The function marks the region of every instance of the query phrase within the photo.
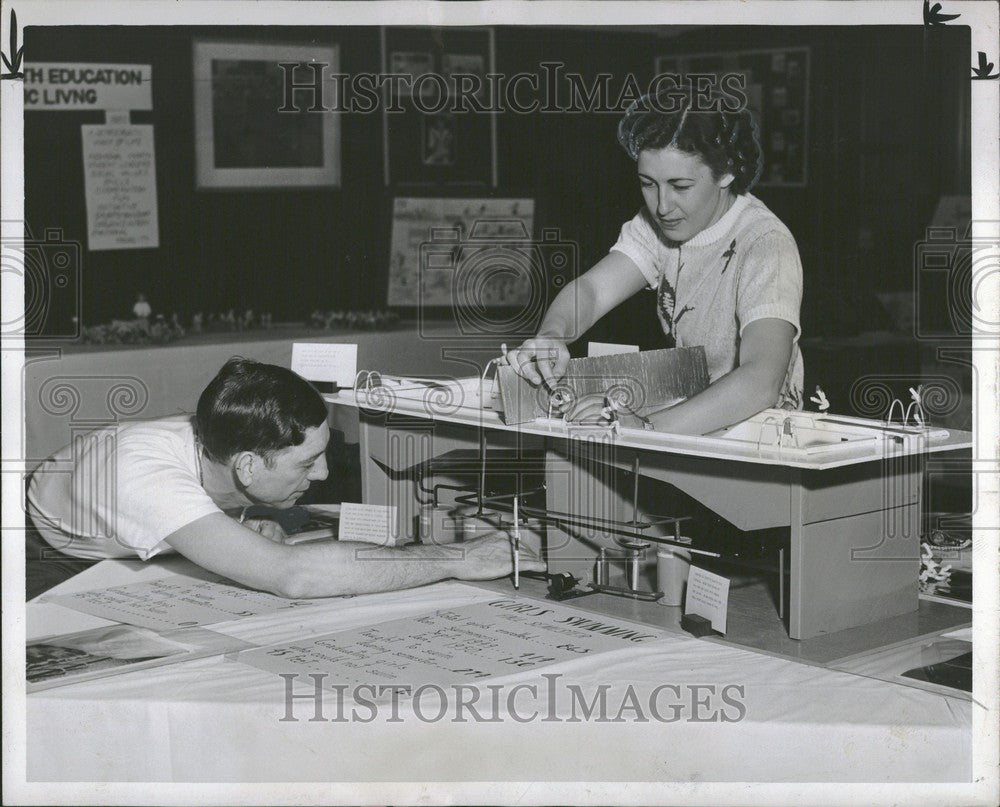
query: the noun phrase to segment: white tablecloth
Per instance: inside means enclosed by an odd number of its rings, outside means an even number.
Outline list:
[[[296,722],[284,722],[284,682],[270,674],[223,657],[207,658],[45,691],[27,697],[27,777],[29,781],[317,782],[384,781],[756,781],[931,782],[968,781],[971,773],[970,703],[960,699],[761,655],[677,634],[658,641],[520,676],[519,681],[544,684],[539,672],[556,672],[591,695],[608,683],[609,716],[617,713],[628,684],[642,696],[660,684],[742,686],[746,717],[736,722],[693,722],[690,708],[679,722],[636,722],[635,712],[625,711],[623,722],[568,721],[567,697],[558,701],[558,721],[476,723],[422,722],[402,703],[399,723],[384,709],[372,723],[311,721],[312,704],[296,702]],[[326,601],[318,606],[214,627],[223,632],[260,644],[371,624],[496,598],[497,594],[453,581],[402,592]],[[157,562],[105,561],[55,589],[58,594],[138,581],[185,569],[181,558]],[[27,614],[28,638],[108,624],[53,604],[29,603]],[[544,697],[535,704],[545,713]]]

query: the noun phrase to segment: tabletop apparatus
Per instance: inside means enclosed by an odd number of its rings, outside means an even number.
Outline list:
[[[577,427],[546,411],[527,419],[529,397],[522,389],[512,390],[503,366],[493,378],[437,379],[384,378],[326,399],[333,405],[357,408],[362,420],[362,462],[366,500],[399,503],[402,531],[420,519],[409,499],[436,507],[459,508],[461,519],[499,529],[512,526],[513,497],[520,496],[521,527],[541,533],[550,575],[572,575],[580,584],[569,587],[656,601],[662,593],[647,571],[658,547],[677,547],[697,558],[721,554],[697,538],[687,544],[689,513],[658,508],[657,484],[666,483],[737,529],[749,533],[778,530],[787,537],[777,556],[781,613],[788,613],[789,636],[803,639],[916,609],[921,483],[926,455],[970,447],[972,435],[909,422],[891,422],[822,413],[768,409],[746,420],[704,436],[677,435],[637,429]],[[664,395],[685,397],[696,392],[702,382],[697,370],[673,373],[693,381],[690,389],[666,389]],[[618,389],[642,373],[618,373]]]

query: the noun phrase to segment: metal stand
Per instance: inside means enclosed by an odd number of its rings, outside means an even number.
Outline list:
[[[486,496],[486,442],[484,429],[480,435],[481,460],[478,490],[456,497],[456,503],[476,506],[479,514],[486,506],[500,513],[513,512],[514,497],[519,497],[519,514],[521,518],[535,518],[546,523],[552,523],[563,529],[567,526],[584,527],[599,530],[614,536],[614,540],[623,550],[623,560],[626,564],[626,587],[610,585],[609,565],[613,562],[606,548],[601,548],[596,561],[595,580],[590,585],[592,591],[647,601],[654,601],[663,597],[663,592],[641,589],[640,563],[643,551],[655,543],[680,547],[687,552],[713,557],[720,557],[719,553],[696,549],[680,540],[680,525],[691,517],[651,515],[640,522],[638,502],[640,469],[638,456],[634,458],[632,471],[633,479],[632,518],[625,521],[584,516],[524,504],[524,499],[544,491],[544,487],[516,493]],[[646,531],[652,528],[665,526],[673,529],[673,537],[647,535]]]
[[[414,476],[417,500],[423,506],[438,507],[440,490],[448,490],[460,493],[455,498],[456,504],[476,507],[476,517],[482,518],[486,512],[497,515],[514,512],[514,498],[518,499],[520,520],[532,518],[565,529],[569,527],[586,528],[612,536],[622,553],[620,558],[612,557],[608,549],[601,548],[596,559],[593,582],[589,583],[590,593],[603,593],[654,602],[663,596],[663,592],[643,589],[641,585],[641,562],[644,551],[654,544],[676,546],[689,553],[720,558],[719,553],[694,548],[681,540],[680,525],[691,517],[648,514],[642,521],[639,512],[639,490],[640,464],[638,454],[634,458],[631,471],[633,479],[631,518],[627,520],[607,519],[554,510],[550,508],[525,505],[525,499],[546,491],[544,486],[522,492],[518,478],[515,493],[487,496],[487,437],[485,428],[479,434],[478,480],[475,486],[443,483],[427,484],[425,470],[418,470]],[[611,586],[609,568],[616,561],[624,564],[626,586]],[[654,536],[647,533],[653,527],[672,529],[672,536]],[[562,588],[568,591],[574,587],[562,580]],[[579,596],[580,590],[577,586],[575,596]]]

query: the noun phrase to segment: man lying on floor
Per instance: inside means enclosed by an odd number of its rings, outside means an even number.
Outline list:
[[[251,504],[290,508],[312,483],[328,477],[325,450],[330,435],[326,405],[313,386],[288,369],[238,358],[229,360],[201,394],[195,417],[185,415],[112,426],[93,433],[45,461],[33,474],[27,493],[29,514],[44,541],[67,556],[92,559],[138,557],[144,560],[173,549],[206,569],[250,587],[297,599],[400,589],[451,578],[480,581],[505,576],[512,571],[512,551],[504,534],[486,535],[456,546],[377,547],[351,542],[285,545],[283,530],[271,521],[241,522],[238,514]],[[544,564],[522,551],[521,569],[541,571]]]

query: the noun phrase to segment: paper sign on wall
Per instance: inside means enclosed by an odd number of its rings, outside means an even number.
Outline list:
[[[393,536],[396,532],[397,510],[396,506],[369,505],[354,503],[341,503],[338,540],[345,541],[356,541],[386,546],[395,544]]]
[[[726,578],[695,566],[691,566],[688,577],[685,607],[685,614],[695,614],[710,620],[714,630],[725,635],[727,623],[728,597],[730,581]]]
[[[523,308],[531,305],[538,290],[535,266],[539,258],[544,265],[542,272],[566,273],[573,264],[574,247],[559,240],[548,241],[539,249],[532,237],[534,199],[468,198],[419,198],[397,197],[394,202],[390,243],[388,303],[393,306],[461,306],[478,310],[499,307]],[[501,271],[496,270],[497,260],[482,257],[503,254]],[[558,278],[563,282],[572,279],[572,275]]]
[[[88,246],[91,251],[136,248],[155,248],[159,246],[153,125],[122,126],[82,125],[82,134],[88,233]]]
[[[349,388],[353,387],[357,371],[357,344],[325,343],[305,343],[295,342],[292,347],[291,370],[310,381],[334,383],[341,387]]]
[[[612,355],[617,355],[625,353],[635,353],[639,352],[639,346],[597,342],[588,342],[588,357]]]
[[[29,110],[73,110],[96,109],[149,110],[153,108],[151,91],[152,65],[81,63],[33,63],[24,67],[24,109]]]

